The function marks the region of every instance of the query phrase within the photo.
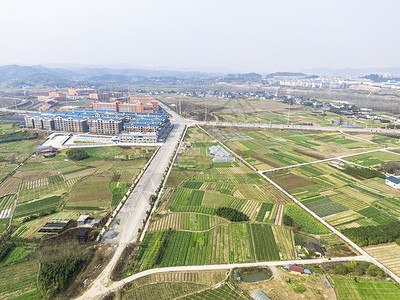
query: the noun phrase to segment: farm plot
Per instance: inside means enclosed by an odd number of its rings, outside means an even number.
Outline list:
[[[357,278],[357,283],[353,278],[338,276],[331,276],[338,291],[338,294],[341,300],[355,300],[353,299],[372,300],[380,299],[393,300],[398,299],[400,291],[399,287],[391,281],[382,280],[366,279]]]
[[[49,185],[49,179],[47,178],[41,178],[36,180],[30,181],[24,181],[21,187],[23,189],[29,190],[30,189],[34,189],[42,187]]]
[[[295,203],[291,203],[293,204],[287,204],[285,208],[285,214],[289,215],[289,216],[299,224],[300,224],[302,229],[307,232],[313,234],[318,234],[329,233],[329,231],[326,227]]]
[[[225,263],[261,261],[279,259],[279,252],[270,226],[265,224],[234,223],[227,225],[218,226],[208,231],[202,232],[174,231],[163,231],[147,234],[137,255],[134,260],[133,267],[130,269],[134,272],[141,271],[158,266],[163,267],[169,266],[190,265],[218,264]]]
[[[257,261],[279,260],[279,253],[277,245],[275,241],[273,232],[270,225],[262,224],[250,224],[253,240],[255,253]]]
[[[356,212],[352,211],[345,211],[335,215],[329,216],[325,218],[326,221],[333,226],[337,227],[338,229],[347,228],[351,223],[351,227],[357,226],[358,228],[357,221],[364,220],[366,220],[364,216]],[[375,225],[377,223],[371,223],[371,225]]]
[[[224,285],[218,288],[215,288],[191,295],[184,298],[182,299],[193,300],[200,300],[204,299],[206,300],[210,299],[221,300],[234,300],[247,299],[231,288],[228,284],[224,284]]]
[[[12,299],[16,298],[23,299],[40,299],[42,296],[37,287],[37,283],[38,263],[35,261],[28,261],[19,263],[0,267],[0,299]]]
[[[384,213],[373,207],[369,207],[358,211],[360,214],[368,218],[381,225],[385,225],[390,223],[396,221],[396,219]]]
[[[14,203],[16,196],[14,195],[10,195],[0,198],[0,219],[5,219],[10,217],[14,204]]]
[[[387,161],[393,161],[400,160],[400,155],[396,154],[392,152],[384,151],[376,151],[376,152],[365,154],[353,156],[346,158],[348,161],[359,164],[363,166],[371,166],[380,164]]]
[[[205,285],[194,283],[189,283],[170,282],[166,283],[157,283],[145,285],[131,290],[127,291],[122,298],[124,300],[148,300],[152,299],[157,300],[165,300],[174,299],[183,295],[187,295],[203,289],[207,287],[207,285]]]
[[[297,255],[294,246],[294,238],[293,240],[291,229],[287,227],[283,226],[271,225],[272,231],[274,235],[279,251],[280,257],[285,260],[296,259]]]
[[[199,189],[201,190],[208,191],[217,191],[222,194],[227,195],[234,195],[236,191],[236,187],[234,185],[225,183],[217,182],[203,182]]]
[[[171,299],[184,296],[187,294],[191,294],[196,291],[183,292],[180,286],[175,291],[167,291],[163,288],[159,288],[159,285],[163,286],[168,283],[174,283],[185,284],[190,283],[199,285],[199,290],[203,290],[222,281],[226,278],[226,270],[217,270],[215,271],[208,271],[196,272],[192,271],[186,272],[177,272],[159,273],[140,278],[132,282],[127,291],[123,291],[123,299],[166,299]],[[170,288],[174,288],[176,286],[170,286]],[[148,292],[152,290],[152,294]]]
[[[355,210],[359,210],[364,208],[369,207],[368,204],[356,198],[350,196],[344,193],[345,189],[338,189],[336,194],[329,196],[329,198],[337,203],[347,207],[348,209]]]
[[[9,177],[11,178],[7,178],[0,186],[0,197],[4,197],[4,196],[12,194],[16,194],[18,192],[21,181],[20,179],[13,177]]]
[[[27,203],[22,204],[18,204],[15,210],[15,214],[17,218],[36,213],[39,213],[43,211],[47,211],[58,206],[61,198],[60,196],[53,196],[51,197],[50,197]]]
[[[271,202],[271,201],[268,196],[265,195],[265,194],[257,185],[253,184],[237,184],[235,186],[237,190],[244,197],[242,198],[266,202]]]
[[[301,202],[311,210],[317,214],[318,216],[323,217],[341,212],[347,210],[347,207],[335,202],[324,196],[320,195],[315,195],[317,196],[309,197],[301,199]]]
[[[386,267],[400,277],[400,245],[393,243],[378,245],[364,247],[364,250],[369,254],[375,258]]]
[[[203,215],[199,214],[179,213],[171,213],[153,222],[150,226],[149,231],[158,231],[167,230],[170,228],[174,230],[179,230],[202,231],[207,230],[216,226],[226,223],[227,221],[222,218],[215,216]]]
[[[259,210],[255,219],[258,222],[263,222],[264,220],[268,215],[267,213],[268,213],[272,210],[273,206],[273,204],[271,203],[262,203],[262,204]]]
[[[229,259],[230,263],[238,263],[251,261],[255,261],[256,257],[255,257],[253,240],[252,237],[252,232],[250,224],[242,224],[231,224],[229,227]],[[265,250],[260,249],[260,258]]]
[[[293,201],[287,196],[277,189],[274,185],[270,184],[261,184],[263,185],[259,185],[259,186],[264,193],[275,203],[281,203],[283,204],[288,203],[292,203]]]
[[[200,206],[202,203],[204,195],[204,191],[187,189],[187,188],[178,187],[173,195],[170,200],[169,204],[171,208],[172,209],[173,209],[179,206]]]

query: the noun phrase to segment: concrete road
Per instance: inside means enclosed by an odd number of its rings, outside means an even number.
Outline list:
[[[125,244],[133,242],[138,238],[138,228],[143,227],[143,221],[146,217],[146,211],[150,210],[149,197],[156,192],[155,191],[161,182],[163,175],[174,152],[175,147],[184,128],[184,125],[179,124],[175,124],[174,128],[171,132],[164,145],[162,145],[145,172],[121,209],[116,218],[104,235],[102,242],[108,242],[120,244]]]

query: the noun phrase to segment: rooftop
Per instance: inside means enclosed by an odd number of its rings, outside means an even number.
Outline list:
[[[396,184],[400,184],[400,179],[396,177],[392,176],[390,176],[385,179],[389,181],[390,181]]]

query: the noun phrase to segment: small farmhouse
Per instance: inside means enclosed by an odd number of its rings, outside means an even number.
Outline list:
[[[309,243],[304,244],[304,247],[308,254],[309,253],[314,253],[315,257],[324,257],[325,254],[322,248],[317,244],[313,242],[309,242]]]
[[[386,178],[385,183],[390,186],[396,189],[400,189],[400,179],[396,177],[392,176],[390,176]]]
[[[283,268],[286,269],[292,273],[303,274],[311,274],[311,271],[302,267],[293,265],[283,265]]]

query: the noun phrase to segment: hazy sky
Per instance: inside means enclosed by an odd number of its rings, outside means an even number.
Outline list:
[[[0,5],[0,64],[16,63],[21,64],[67,63],[90,64],[112,64],[127,63],[138,66],[180,68],[204,70],[254,71],[263,72],[289,70],[293,71],[315,67],[387,67],[400,66],[400,0],[240,0],[92,0],[1,0]]]

